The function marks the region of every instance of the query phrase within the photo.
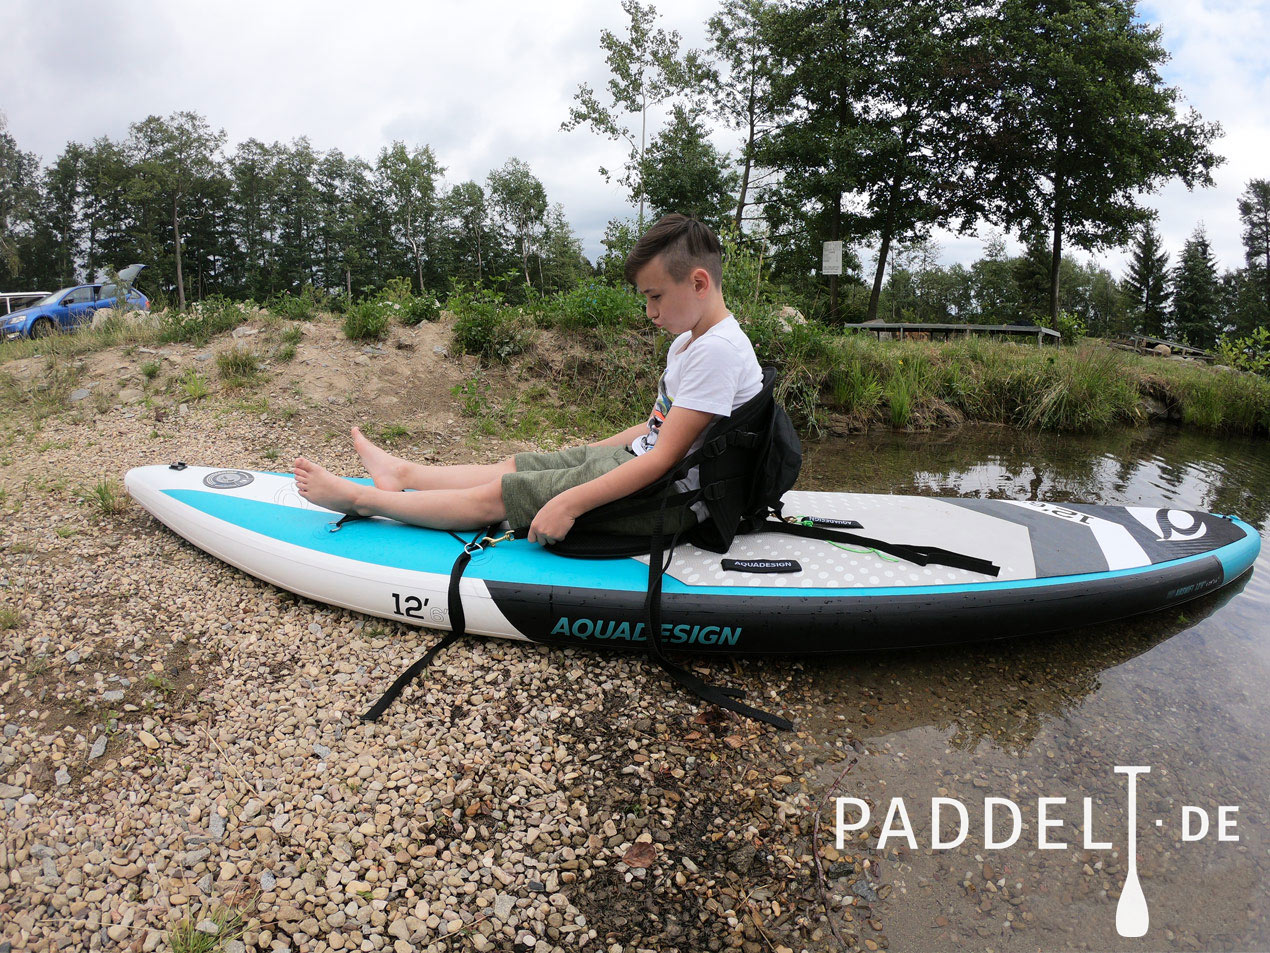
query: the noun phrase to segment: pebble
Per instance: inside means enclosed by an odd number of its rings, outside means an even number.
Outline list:
[[[287,381],[268,393],[269,413],[241,412],[242,392],[220,401],[213,367],[200,370],[215,392],[182,406],[160,388],[146,388],[155,405],[130,417],[90,402],[39,423],[46,453],[12,444],[0,481],[6,491],[4,547],[25,539],[56,541],[60,559],[43,561],[0,552],[6,583],[22,595],[22,620],[0,640],[0,823],[0,935],[21,919],[22,950],[163,950],[171,926],[188,916],[204,931],[215,904],[241,904],[243,936],[215,935],[224,953],[318,950],[421,952],[446,949],[607,950],[612,930],[628,953],[641,949],[731,950],[741,885],[728,860],[751,841],[764,844],[747,877],[780,880],[793,871],[775,856],[798,857],[797,837],[770,814],[771,778],[788,769],[777,739],[731,722],[694,723],[701,706],[673,690],[640,657],[470,639],[440,657],[374,725],[359,716],[438,634],[292,597],[196,550],[136,506],[106,517],[39,483],[55,470],[68,486],[88,486],[136,465],[182,460],[253,470],[282,469],[289,453],[318,453],[345,475],[359,471],[348,440],[324,440],[327,429],[345,432],[366,409],[348,360],[324,369],[342,382],[337,402],[299,402]],[[427,362],[427,383],[442,410],[400,418],[434,462],[492,462],[524,445],[491,439],[476,454],[467,440],[476,423],[458,416],[448,388],[469,379],[472,370],[448,359]],[[305,324],[305,357],[321,362],[325,346],[355,353],[334,322]],[[710,910],[666,937],[645,911]],[[169,346],[164,374],[218,351],[224,340],[204,347]],[[657,860],[647,872],[618,865],[625,852],[644,835]],[[789,670],[749,669],[773,694],[790,685]],[[388,348],[373,363],[387,375],[409,355]],[[67,661],[31,678],[29,660],[36,655]],[[427,324],[412,332],[420,349],[443,345]],[[788,795],[790,819],[813,808],[807,796]],[[80,532],[60,539],[54,529],[69,524]],[[146,358],[113,351],[129,367]]]

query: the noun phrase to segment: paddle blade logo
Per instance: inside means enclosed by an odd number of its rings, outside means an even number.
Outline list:
[[[247,486],[254,481],[254,477],[249,473],[237,470],[220,470],[209,474],[203,478],[203,483],[211,489],[235,489]]]
[[[1197,520],[1193,513],[1185,511],[1128,507],[1127,511],[1141,524],[1157,536],[1157,542],[1171,542],[1194,541],[1204,536],[1207,531],[1207,525]]]

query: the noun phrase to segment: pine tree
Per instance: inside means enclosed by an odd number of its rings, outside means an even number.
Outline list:
[[[1221,305],[1221,287],[1214,256],[1203,228],[1199,226],[1185,244],[1173,276],[1173,301],[1172,322],[1175,334],[1192,346],[1206,348],[1213,346],[1224,327]]]
[[[1247,280],[1260,300],[1259,314],[1253,312],[1249,319],[1257,325],[1270,325],[1270,179],[1253,179],[1248,182],[1245,193],[1239,198],[1238,209],[1243,226],[1242,237],[1244,243],[1248,274]]]
[[[1146,225],[1138,232],[1133,249],[1133,258],[1122,286],[1130,301],[1130,312],[1139,333],[1163,338],[1171,294],[1168,278],[1168,253],[1161,248],[1160,237],[1150,225]]]

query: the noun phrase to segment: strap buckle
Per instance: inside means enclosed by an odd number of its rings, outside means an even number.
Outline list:
[[[509,530],[499,537],[494,537],[486,536],[478,540],[473,540],[465,545],[464,551],[470,555],[472,555],[486,548],[494,546],[501,542],[513,540],[515,537],[515,531]]]

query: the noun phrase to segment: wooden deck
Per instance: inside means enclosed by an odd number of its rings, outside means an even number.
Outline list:
[[[1215,356],[1207,351],[1174,341],[1138,334],[1131,334],[1110,342],[1114,347],[1142,354],[1157,354],[1156,348],[1161,345],[1169,347],[1171,356],[1211,363],[1215,360]]]

